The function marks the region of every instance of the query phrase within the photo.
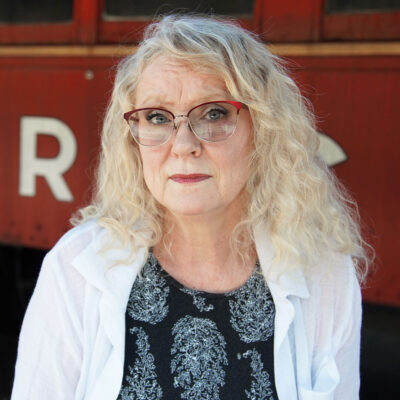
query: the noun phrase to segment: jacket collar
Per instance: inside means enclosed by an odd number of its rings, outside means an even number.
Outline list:
[[[140,249],[132,261],[124,264],[124,260],[129,260],[130,250],[128,247],[122,248],[111,248],[104,250],[105,246],[110,243],[110,237],[108,231],[94,222],[91,231],[91,240],[82,252],[74,259],[72,263],[75,268],[85,279],[87,283],[98,290],[101,294],[99,305],[100,326],[105,332],[116,351],[123,366],[124,354],[125,322],[125,312],[131,289],[134,281],[145,260],[145,249]]]
[[[73,265],[78,272],[83,275],[87,283],[99,290],[101,297],[99,306],[100,322],[108,337],[118,354],[122,366],[124,358],[125,316],[126,307],[134,280],[145,261],[145,249],[139,250],[133,261],[127,264],[119,262],[129,258],[130,252],[129,248],[103,250],[109,239],[109,235],[106,229],[102,228],[93,222],[90,228],[91,240],[85,248],[73,261]],[[276,306],[274,352],[277,357],[294,317],[294,309],[291,296],[305,299],[310,297],[305,278],[300,268],[292,269],[290,273],[278,273],[284,271],[284,265],[279,269],[279,264],[275,264],[273,270],[271,266],[274,255],[273,247],[268,236],[268,230],[261,224],[254,229],[254,235],[257,253],[263,273],[266,279]]]
[[[110,243],[109,233],[95,222],[91,222],[87,225],[91,234],[91,240],[85,248],[73,261],[74,267],[85,277],[86,281],[102,292],[109,292],[121,300],[125,307],[127,298],[120,295],[129,289],[144,262],[145,249],[140,249],[130,264],[122,262],[129,259],[131,249],[127,247],[116,248],[115,245],[104,252],[104,248]],[[269,285],[274,285],[283,297],[296,296],[303,298],[309,298],[307,283],[301,268],[289,268],[282,263],[277,263],[271,268],[272,262],[275,254],[265,224],[258,224],[254,229],[254,234],[256,249],[263,273]]]
[[[309,293],[306,281],[301,267],[289,267],[282,262],[276,262],[272,269],[273,258],[274,260],[275,253],[265,224],[258,224],[254,229],[254,235],[257,254],[262,268],[263,273],[269,285],[273,285],[282,297],[296,296],[300,298],[309,298]]]
[[[260,264],[275,304],[276,313],[275,317],[274,348],[274,356],[277,361],[287,358],[289,353],[287,337],[289,329],[295,317],[294,298],[305,299],[309,297],[309,293],[306,281],[301,268],[289,268],[285,265],[277,263],[271,268],[275,252],[269,238],[268,231],[264,224],[258,224],[254,229],[254,234],[256,249]]]
[[[111,240],[108,231],[104,228],[100,227],[96,222],[90,223],[91,240],[84,249],[72,262],[76,270],[83,275],[86,281],[101,292],[110,293],[118,298],[123,297],[120,293],[124,293],[129,286],[128,277],[133,281],[142,266],[144,257],[144,249],[141,249],[132,261],[126,263],[125,260],[129,260],[131,251],[129,247],[117,247]]]

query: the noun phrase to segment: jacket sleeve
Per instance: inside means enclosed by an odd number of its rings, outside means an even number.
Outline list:
[[[59,251],[53,249],[45,258],[34,292],[27,309],[20,334],[12,395],[11,400],[63,400],[71,400],[75,398],[75,392],[79,379],[82,360],[82,313],[84,302],[84,282],[80,275],[68,264],[67,256],[62,256]]]
[[[304,355],[297,360],[297,371],[298,377],[303,377],[299,385],[299,399],[304,400],[359,400],[359,389],[360,385],[359,372],[361,313],[361,298],[360,289],[350,257],[338,257],[328,273],[322,275],[322,279],[316,279],[312,282],[311,297],[304,304],[303,314],[305,319],[308,345],[308,356],[311,361],[310,369],[311,377],[310,382],[306,382],[307,372],[301,369],[306,367],[307,363],[299,360],[305,360],[303,348],[301,340],[296,343],[296,356]]]
[[[335,359],[339,375],[339,382],[335,392],[334,400],[354,400],[359,399],[360,379],[360,347],[361,325],[362,314],[361,299],[361,293],[354,268],[351,264],[346,279],[341,284],[340,295],[336,303],[336,317],[338,325],[334,338],[337,351]]]

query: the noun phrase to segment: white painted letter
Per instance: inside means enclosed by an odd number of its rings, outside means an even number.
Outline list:
[[[342,147],[333,139],[327,135],[319,131],[320,146],[318,152],[319,155],[325,162],[329,167],[332,167],[347,160],[347,156]]]
[[[70,202],[74,200],[73,196],[62,175],[71,167],[75,159],[77,150],[76,140],[72,131],[65,123],[58,119],[49,117],[26,116],[21,118],[20,151],[19,194],[22,196],[27,196],[32,197],[36,195],[36,176],[40,176],[44,177],[52,192],[56,199],[60,201]],[[41,134],[49,135],[54,137],[58,140],[60,147],[58,155],[53,158],[37,158],[37,136]]]

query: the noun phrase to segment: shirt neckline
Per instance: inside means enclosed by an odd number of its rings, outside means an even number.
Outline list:
[[[254,267],[252,272],[248,279],[239,287],[235,289],[225,292],[211,292],[189,288],[178,281],[173,277],[164,269],[159,261],[153,253],[149,253],[149,256],[152,260],[159,270],[163,278],[167,280],[169,284],[184,292],[193,296],[199,296],[211,298],[224,298],[232,296],[236,294],[241,291],[246,290],[256,278],[258,274],[261,274],[261,269],[259,261],[257,260]]]

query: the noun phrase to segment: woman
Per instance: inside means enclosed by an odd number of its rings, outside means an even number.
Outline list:
[[[351,201],[317,156],[318,140],[310,113],[297,88],[273,55],[251,34],[233,24],[208,17],[167,16],[148,28],[137,52],[120,63],[110,104],[104,123],[102,149],[95,199],[74,222],[79,225],[66,234],[47,256],[23,323],[12,399],[279,399],[357,399],[359,387],[360,293],[356,275],[363,277],[360,266],[356,271],[351,258],[367,263]]]

